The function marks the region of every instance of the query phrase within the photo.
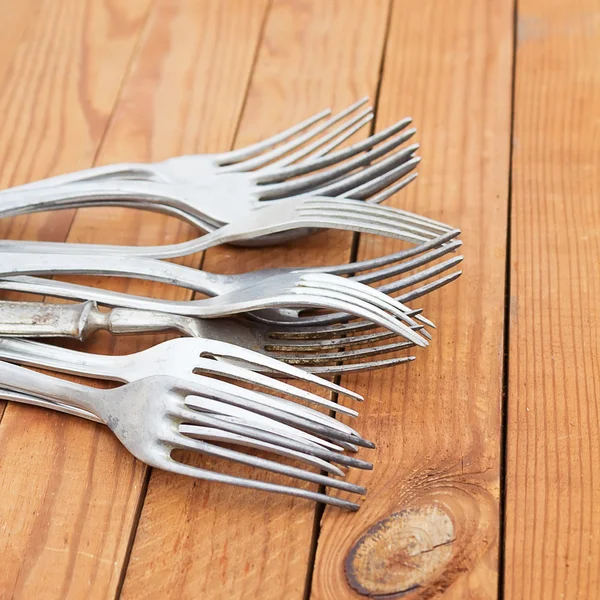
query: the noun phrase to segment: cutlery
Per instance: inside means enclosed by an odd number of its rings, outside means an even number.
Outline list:
[[[117,388],[103,390],[67,381],[0,361],[0,384],[3,388],[63,404],[62,408],[71,407],[89,412],[106,424],[133,455],[150,466],[197,478],[302,497],[353,510],[358,508],[358,504],[310,490],[224,474],[185,464],[172,456],[172,451],[180,449],[223,458],[324,486],[357,494],[365,494],[365,488],[303,469],[216,445],[212,442],[227,442],[241,447],[250,446],[268,450],[260,442],[273,445],[270,450],[275,453],[282,448],[296,452],[299,460],[313,464],[315,458],[348,466],[343,454],[344,450],[354,451],[359,446],[370,448],[375,447],[350,428],[340,429],[340,423],[322,412],[319,419],[315,419],[313,410],[289,400],[221,381],[216,375],[230,372],[228,363],[210,360],[214,356],[236,360],[274,370],[274,361],[256,353],[225,343],[203,340],[205,358],[212,363],[209,369],[211,376],[201,377],[201,383],[166,375],[155,375],[137,380]],[[271,392],[281,389],[268,378],[266,382],[255,379],[259,373],[249,370],[244,375],[244,381],[251,381]],[[284,365],[286,373],[292,368],[297,381],[314,381],[305,371]],[[331,383],[317,379],[316,383],[329,390]],[[370,467],[354,463],[349,466]],[[281,424],[293,429],[281,429]],[[227,364],[227,371],[220,371]]]

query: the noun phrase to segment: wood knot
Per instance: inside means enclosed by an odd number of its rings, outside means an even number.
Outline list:
[[[350,586],[361,595],[370,596],[385,596],[403,593],[424,585],[441,571],[451,558],[454,535],[454,526],[449,516],[436,505],[428,505],[395,513],[373,525],[356,543],[347,555],[344,566],[347,579]]]

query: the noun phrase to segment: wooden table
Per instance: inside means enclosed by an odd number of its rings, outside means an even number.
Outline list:
[[[345,378],[344,383],[366,395],[359,423],[362,432],[377,443],[374,472],[352,474],[370,490],[358,514],[316,507],[309,502],[199,482],[149,469],[132,458],[104,427],[33,408],[0,404],[0,598],[182,598],[333,599],[390,596],[407,592],[406,598],[595,598],[600,596],[600,325],[600,20],[597,1],[583,0],[418,0],[2,0],[0,51],[0,185],[7,186],[100,163],[157,160],[183,153],[219,151],[256,141],[329,105],[338,110],[367,94],[377,103],[376,131],[409,113],[415,119],[424,158],[418,181],[390,202],[463,228],[464,274],[458,283],[428,297],[423,306],[439,325],[432,347],[411,366]],[[144,244],[172,242],[192,235],[191,229],[175,219],[114,209],[40,214],[1,222],[2,237]],[[351,236],[331,233],[272,251],[240,251],[225,247],[185,259],[185,264],[225,273],[281,264],[345,262],[350,258]],[[189,298],[183,289],[112,279],[115,290]],[[101,352],[132,352],[141,341],[98,335],[88,347]],[[392,249],[389,239],[361,238],[358,256],[373,257]]]

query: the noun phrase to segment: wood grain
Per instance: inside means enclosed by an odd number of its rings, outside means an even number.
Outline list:
[[[151,478],[123,589],[124,599],[157,595],[169,597],[292,599],[303,597],[310,561],[315,507],[310,502],[219,485],[195,482],[154,470]],[[388,1],[340,0],[276,0],[270,9],[235,144],[239,147],[263,138],[328,106],[339,110],[366,94],[373,95],[376,91],[388,12]],[[236,250],[229,247],[208,251],[202,267],[208,271],[233,272],[279,265],[340,263],[348,259],[351,239],[349,235],[332,233],[265,251]],[[248,470],[212,460],[202,460],[202,465],[241,475],[251,474]]]
[[[10,405],[0,426],[0,493],[0,522],[3,534],[0,589],[10,597],[42,595],[55,598],[85,598],[115,596],[144,490],[146,468],[131,457],[106,428],[25,407]],[[241,1],[186,2],[176,3],[165,1],[156,4],[141,41],[141,45],[110,126],[100,156],[100,161],[159,159],[171,154],[229,147],[240,112],[266,2],[249,4]],[[68,240],[73,241],[107,242],[107,232],[115,231],[123,243],[165,243],[190,232],[173,220],[111,209],[82,211],[74,221]],[[185,291],[113,279],[109,281],[115,289],[155,295],[187,297]],[[100,335],[87,348],[102,352],[132,352],[144,342],[136,338],[115,340]],[[106,46],[106,31],[102,48],[116,74],[117,61]],[[91,163],[97,148],[88,156],[87,165],[61,162],[62,169],[85,167]],[[77,136],[69,134],[66,152],[77,153]],[[199,102],[186,113],[181,107],[190,101]],[[70,132],[70,113],[66,113],[65,129]],[[215,81],[221,96],[212,96]],[[122,56],[123,68],[129,63],[129,55]],[[94,91],[94,98],[103,96],[105,91]],[[218,84],[222,72],[229,76]],[[203,103],[197,101],[201,92]]]
[[[600,15],[597,2],[582,0],[566,3],[550,0],[519,1],[512,182],[513,192],[507,463],[505,590],[506,598],[597,598],[600,587],[600,447],[599,393],[600,237],[600,123],[597,112],[600,101]]]
[[[43,0],[28,0],[20,2],[12,2],[0,4],[0,17],[3,27],[3,34],[0,40],[0,81],[5,81],[6,73],[10,69],[15,53],[21,44],[26,43],[27,34],[31,31],[44,4]]]
[[[20,44],[1,87],[0,102],[4,118],[0,127],[0,159],[2,163],[2,184],[8,185],[91,164],[111,114],[149,3],[141,0],[120,7],[98,2],[77,2],[45,3]],[[102,475],[100,470],[91,473],[94,452],[87,439],[78,441],[79,423],[41,411],[10,405],[5,411],[0,427],[0,556],[0,597],[29,597],[43,594],[47,597],[66,598],[95,586],[103,593],[118,580],[113,571],[115,555],[111,552],[95,557],[96,545],[80,535],[94,492],[94,476]],[[40,215],[2,222],[2,234],[14,237],[31,235],[63,240],[73,214],[65,212],[61,215]],[[121,476],[119,502],[128,503],[136,491],[118,456],[106,469]],[[70,504],[61,501],[62,497],[78,499],[79,516],[75,517]],[[73,574],[76,570],[86,585],[71,587]],[[103,522],[116,516],[110,510],[96,514]],[[82,459],[77,465],[69,464],[68,457],[73,453]],[[98,544],[107,542],[99,531]]]
[[[498,581],[499,488],[505,263],[511,111],[512,1],[482,3],[470,0],[449,3],[394,1],[379,102],[377,129],[382,128],[409,110],[418,129],[424,158],[418,182],[390,202],[460,227],[463,231],[464,274],[458,282],[417,303],[439,325],[430,348],[420,352],[412,366],[346,378],[342,382],[366,395],[358,426],[379,448],[373,453],[374,471],[362,473],[360,480],[370,490],[358,514],[326,509],[322,522],[312,588],[312,598],[408,597],[496,598]],[[389,251],[390,240],[362,238],[359,257],[374,257]]]

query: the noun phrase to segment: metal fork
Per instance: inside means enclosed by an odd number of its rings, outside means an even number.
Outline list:
[[[415,357],[407,356],[353,363],[347,362],[391,353],[414,347],[412,341],[390,342],[396,335],[388,332],[363,333],[352,335],[354,331],[346,326],[326,326],[319,329],[303,328],[279,328],[266,324],[240,319],[228,319],[210,320],[135,309],[115,308],[103,313],[98,309],[95,302],[88,300],[77,304],[62,304],[0,301],[0,336],[17,337],[63,337],[84,340],[99,330],[106,330],[115,335],[134,334],[175,330],[184,335],[228,342],[261,353],[289,364],[300,365],[309,372],[329,375],[387,367],[412,361]],[[34,284],[33,290],[40,293],[52,292]],[[33,291],[29,288],[22,291]],[[388,343],[379,345],[383,341]]]
[[[461,241],[454,239],[460,231],[454,230],[430,242],[382,257],[347,264],[303,269],[270,269],[235,275],[221,275],[199,271],[178,265],[145,259],[83,258],[76,264],[67,258],[35,255],[19,258],[15,255],[7,255],[3,264],[4,274],[27,273],[47,274],[79,272],[79,268],[95,274],[116,274],[152,279],[185,287],[208,294],[216,294],[243,288],[277,274],[285,274],[291,271],[302,271],[349,275],[352,280],[366,284],[392,278],[428,264],[460,247]],[[140,306],[130,302],[140,298],[98,289],[61,282],[24,278],[12,278],[8,281],[0,282],[0,288],[45,294],[74,299],[92,299],[102,303],[124,306]],[[457,256],[410,275],[378,286],[379,291],[390,294],[435,277],[437,278],[401,297],[413,300],[443,286],[460,276],[460,270],[441,277],[436,277],[462,261],[462,256]],[[300,317],[300,311],[288,308],[266,314],[262,311],[260,318],[270,321],[294,321]],[[302,317],[303,325],[330,324],[347,320],[347,315]],[[417,319],[429,324],[422,316],[416,315]]]
[[[87,411],[105,422],[134,456],[149,465],[193,477],[308,498],[353,510],[359,507],[354,503],[303,489],[217,473],[182,463],[171,455],[174,450],[183,449],[223,458],[357,494],[365,494],[364,488],[343,481],[215,445],[211,441],[247,445],[263,441],[274,446],[273,452],[281,447],[296,450],[306,462],[312,456],[343,465],[356,466],[344,459],[343,450],[356,450],[356,446],[375,447],[354,431],[340,430],[338,421],[322,413],[317,421],[306,417],[316,411],[296,404],[296,413],[291,411],[292,401],[282,398],[274,404],[275,395],[251,391],[235,384],[226,385],[214,375],[202,378],[202,383],[163,375],[147,377],[115,389],[101,390],[62,380],[0,361],[0,386]],[[205,341],[204,355],[243,361],[258,366],[270,360],[265,357],[224,343]],[[249,370],[245,375],[245,379],[273,391],[280,389],[270,381],[256,380],[256,373]],[[311,381],[309,374],[297,369],[293,375],[300,381]],[[211,361],[213,374],[220,374],[223,363]],[[287,436],[281,428],[281,424],[294,429]],[[330,390],[330,382],[316,382]]]
[[[81,253],[126,256],[141,256],[157,258],[172,258],[196,253],[221,244],[253,239],[270,234],[295,230],[318,229],[338,229],[386,236],[417,244],[429,241],[451,230],[449,226],[399,209],[369,204],[353,199],[314,197],[307,196],[273,202],[257,202],[245,210],[228,208],[220,217],[235,214],[234,220],[199,238],[175,244],[154,246],[137,246],[44,242],[5,240],[0,241],[0,250],[6,251],[75,254]],[[223,211],[223,207],[214,210]]]
[[[452,230],[417,246],[378,258],[338,265],[318,267],[292,267],[265,269],[230,275],[219,274],[191,268],[173,263],[137,257],[125,257],[78,255],[11,253],[3,255],[3,263],[0,267],[0,276],[21,274],[36,275],[76,274],[115,275],[157,281],[186,288],[211,296],[219,295],[258,283],[269,277],[293,272],[324,273],[339,275],[352,274],[349,279],[363,283],[371,283],[390,278],[424,266],[459,248],[462,243],[456,239],[461,230]],[[459,256],[438,265],[431,271],[426,271],[421,278],[417,277],[413,284],[438,274],[460,263],[463,256]],[[392,293],[403,286],[403,281],[395,281],[385,287],[385,293]]]
[[[179,216],[201,228],[210,231],[214,222],[227,222],[228,219],[220,219],[209,212],[212,205],[227,202],[228,207],[243,207],[260,200],[284,199],[300,194],[329,195],[349,192],[359,186],[400,167],[395,173],[394,181],[407,174],[417,166],[419,159],[414,157],[418,143],[396,152],[391,152],[412,136],[414,129],[388,140],[365,153],[344,162],[342,158],[355,151],[354,146],[313,162],[310,167],[317,172],[303,177],[294,177],[301,169],[295,166],[266,173],[230,173],[200,180],[195,183],[169,183],[146,181],[111,180],[73,183],[30,190],[6,190],[1,194],[0,216],[5,217],[39,211],[91,206],[118,205],[150,209]],[[359,144],[359,148],[376,144],[379,138],[372,136]],[[383,160],[378,162],[374,160],[391,153]],[[370,196],[363,192],[364,200]],[[335,166],[327,167],[333,161]]]
[[[323,121],[330,114],[330,110],[323,111],[304,121],[263,141],[241,149],[223,153],[179,156],[155,163],[127,163],[99,166],[53,177],[3,190],[0,195],[15,191],[40,190],[48,187],[87,181],[99,182],[114,179],[129,179],[173,183],[197,183],[219,175],[252,171],[257,175],[253,180],[257,183],[272,183],[298,176],[333,165],[370,149],[408,126],[412,120],[408,117],[379,133],[332,155],[332,150],[373,119],[372,107],[358,111],[369,99],[363,98],[335,116]]]
[[[282,268],[248,272],[235,275],[223,275],[201,271],[172,263],[133,257],[129,258],[27,254],[6,254],[0,270],[0,275],[31,274],[44,275],[71,274],[118,275],[152,280],[184,287],[210,295],[221,295],[263,282],[266,278],[293,273],[346,273],[350,271],[356,273],[347,283],[356,282],[369,283],[400,274],[424,265],[459,247],[461,242],[450,239],[459,233],[455,230],[429,243],[384,257],[347,265],[301,269]],[[403,280],[397,280],[381,286],[382,290],[389,293],[434,277],[453,267],[461,261],[462,257],[458,256],[423,270]],[[271,320],[289,319],[294,314],[288,309],[275,311],[266,316]],[[437,288],[459,275],[452,273],[430,288]],[[87,297],[104,303],[107,296],[100,291],[103,296]]]
[[[119,306],[208,318],[216,318],[267,309],[291,307],[320,308],[342,311],[367,320],[396,333],[419,346],[428,346],[427,340],[411,327],[419,325],[410,317],[411,311],[399,302],[372,288],[349,279],[324,273],[290,272],[271,276],[212,298],[189,301],[171,301],[140,297],[97,289],[96,293],[105,299],[110,298],[109,304]],[[57,273],[90,272],[85,265],[98,257],[80,257],[82,268],[75,268],[70,261],[73,257],[47,255],[6,253],[0,266],[0,277],[20,273]],[[157,261],[149,261],[158,267],[168,264]]]

